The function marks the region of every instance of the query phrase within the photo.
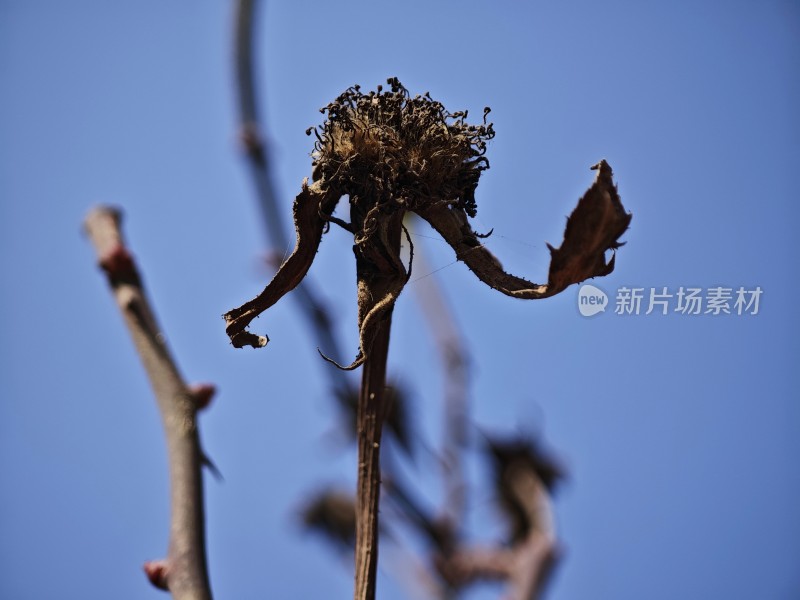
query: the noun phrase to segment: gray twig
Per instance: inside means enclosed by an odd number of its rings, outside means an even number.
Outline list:
[[[171,519],[168,554],[165,560],[147,562],[144,568],[151,582],[158,587],[169,590],[175,600],[212,600],[206,560],[202,468],[205,458],[201,448],[197,420],[198,407],[209,400],[210,386],[191,388],[184,382],[169,351],[143,288],[141,277],[130,252],[126,248],[120,227],[121,213],[114,208],[100,207],[91,211],[85,221],[85,229],[92,243],[148,376],[161,414],[167,442],[171,489]]]

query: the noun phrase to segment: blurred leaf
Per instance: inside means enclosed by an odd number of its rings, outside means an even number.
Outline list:
[[[527,496],[530,487],[525,480],[534,477],[542,483],[551,495],[558,481],[564,478],[563,468],[552,456],[545,452],[537,441],[528,437],[517,437],[513,438],[488,438],[486,448],[494,468],[494,481],[501,508],[510,521],[512,544],[524,539],[532,526],[532,515],[535,514],[534,498]]]
[[[355,500],[352,495],[338,490],[327,489],[313,497],[301,512],[303,523],[307,529],[321,534],[341,550],[352,549],[355,545]]]

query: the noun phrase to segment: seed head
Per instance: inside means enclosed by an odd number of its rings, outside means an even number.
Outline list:
[[[412,97],[396,78],[390,78],[388,92],[378,85],[377,90],[364,94],[358,85],[350,88],[321,110],[328,117],[320,127],[307,130],[316,134],[313,178],[329,189],[335,189],[354,198],[369,198],[381,205],[397,204],[408,210],[442,202],[463,208],[471,217],[476,214],[475,192],[481,172],[490,166],[485,156],[487,141],[494,137],[493,125],[485,122],[489,109],[484,110],[484,124],[472,125],[466,123],[467,111],[450,113],[428,93]]]

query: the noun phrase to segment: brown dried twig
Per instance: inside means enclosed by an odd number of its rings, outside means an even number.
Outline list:
[[[207,404],[213,394],[213,385],[189,386],[183,380],[166,344],[142,285],[142,280],[132,255],[126,247],[120,227],[121,213],[114,208],[100,207],[91,211],[85,220],[85,230],[96,250],[100,266],[105,273],[109,284],[148,376],[161,414],[167,442],[171,489],[171,522],[167,559],[145,563],[144,570],[154,586],[170,591],[175,600],[212,600],[206,560],[202,468],[207,461],[201,448],[197,419],[198,409]]]

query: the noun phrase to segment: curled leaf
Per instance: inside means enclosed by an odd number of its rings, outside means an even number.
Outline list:
[[[238,348],[249,346],[256,348],[265,346],[270,339],[266,336],[259,336],[246,330],[252,320],[273,305],[302,281],[309,269],[318,249],[327,219],[333,211],[340,196],[324,190],[317,184],[310,186],[304,181],[301,193],[296,197],[293,207],[294,220],[296,231],[296,245],[291,255],[281,266],[272,280],[257,297],[234,309],[225,314],[226,331],[233,345]]]
[[[355,544],[356,524],[356,513],[355,500],[352,495],[335,489],[327,489],[314,496],[301,510],[301,516],[303,523],[308,530],[320,533],[331,542],[342,548],[353,548]]]
[[[574,283],[578,283],[592,277],[608,275],[614,270],[615,255],[606,263],[605,254],[606,250],[615,250],[624,244],[618,241],[620,236],[626,231],[632,218],[631,214],[625,212],[612,177],[613,173],[611,168],[604,159],[592,167],[598,173],[594,183],[581,199],[568,220],[564,235],[564,240],[560,248],[555,249],[548,245],[551,255],[548,287],[556,293]]]
[[[618,240],[628,227],[632,216],[625,212],[612,177],[611,166],[604,160],[591,168],[598,171],[596,180],[580,200],[567,222],[564,240],[560,248],[555,249],[550,246],[551,262],[547,284],[538,284],[505,272],[497,259],[479,240],[467,221],[467,214],[460,207],[441,203],[416,210],[455,250],[457,258],[462,261],[487,285],[509,296],[524,299],[536,299],[549,297],[558,294],[570,285],[592,277],[606,275],[614,270],[614,256],[606,263],[605,252],[623,245]]]

